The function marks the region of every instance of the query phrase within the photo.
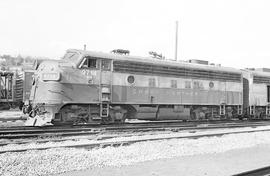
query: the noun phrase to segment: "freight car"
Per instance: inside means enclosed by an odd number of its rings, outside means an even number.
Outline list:
[[[89,123],[111,123],[122,122],[128,118],[154,120],[176,119],[181,120],[191,120],[212,119],[237,118],[242,117],[243,93],[243,72],[236,69],[210,65],[206,65],[182,62],[170,61],[124,55],[111,54],[72,49],[67,51],[64,57],[59,61],[45,61],[40,64],[35,75],[30,97],[30,101],[27,111],[30,115],[25,125],[38,126],[53,124],[78,123],[82,122]]]
[[[17,82],[16,81],[16,75],[14,72],[8,71],[1,71],[0,74],[0,94],[1,92],[0,98],[1,106],[1,110],[5,109],[9,109],[15,102],[20,102],[21,100],[16,98],[16,91],[14,88]]]
[[[0,71],[0,110],[8,109],[18,107],[22,108],[23,102],[27,99],[29,99],[31,88],[32,74],[33,76],[34,71],[30,70],[28,71],[19,71],[21,72],[15,71]]]

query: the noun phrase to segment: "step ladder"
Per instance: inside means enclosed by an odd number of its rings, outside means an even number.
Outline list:
[[[108,117],[109,115],[109,106],[110,106],[109,104],[111,100],[111,89],[109,85],[101,85],[100,92],[101,90],[100,101],[101,99],[100,108],[100,117]]]
[[[249,107],[250,115],[255,115],[255,112],[256,106],[254,105]]]
[[[226,113],[226,108],[225,104],[221,104],[220,107],[220,115],[225,115]]]
[[[109,115],[109,103],[101,103],[100,106],[100,116],[103,117],[108,117]]]
[[[242,105],[238,105],[237,107],[237,111],[238,115],[242,115],[243,112]]]

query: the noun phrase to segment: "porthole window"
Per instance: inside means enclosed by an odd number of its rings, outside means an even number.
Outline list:
[[[129,75],[127,79],[128,83],[132,84],[136,81],[135,80],[134,76],[130,75],[130,77]]]
[[[214,87],[214,83],[212,82],[210,82],[209,85],[210,88],[213,88]]]

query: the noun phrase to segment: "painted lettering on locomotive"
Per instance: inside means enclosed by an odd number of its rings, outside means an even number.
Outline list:
[[[236,69],[217,66],[196,64],[181,62],[160,60],[151,58],[145,58],[126,55],[122,55],[110,54],[80,50],[68,50],[62,60],[58,61],[45,61],[40,64],[36,72],[30,96],[30,108],[27,109],[30,116],[25,125],[39,125],[74,123],[111,123],[124,122],[127,118],[154,120],[174,119],[189,120],[232,118],[237,118],[242,115],[243,93],[243,76],[242,71]]]

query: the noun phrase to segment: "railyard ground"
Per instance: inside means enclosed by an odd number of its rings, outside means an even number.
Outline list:
[[[19,154],[4,154],[0,155],[0,162],[4,167],[0,171],[4,175],[30,175],[77,176],[129,176],[187,176],[199,176],[203,175],[212,176],[223,176],[231,175],[250,170],[263,167],[270,165],[270,132],[260,132],[256,133],[232,135],[216,138],[193,139],[187,140],[175,140],[155,142],[147,142],[116,148],[109,148],[86,151],[74,149],[61,149],[23,152]],[[4,111],[0,112],[0,118],[3,117],[7,118],[20,117],[23,113],[16,111]]]
[[[245,171],[270,165],[270,131],[260,131],[260,132],[233,134],[216,137],[206,137],[194,139],[177,139],[154,141],[141,142],[126,146],[99,148],[92,149],[68,148],[58,148],[38,151],[32,150],[16,153],[6,153],[0,154],[0,175],[6,176],[15,175],[27,175],[31,176],[42,175],[46,176],[50,175],[71,176],[75,175],[84,176],[90,176],[129,175],[133,176],[140,175],[146,176],[161,175],[171,176],[186,175],[230,175]],[[80,143],[83,141],[68,141],[71,143]],[[9,147],[16,147],[15,146],[4,146],[0,148]],[[270,127],[258,127],[265,129]],[[51,145],[45,143],[44,146]],[[33,144],[27,144],[32,146]]]
[[[202,154],[190,156],[185,156],[167,159],[162,159],[150,161],[142,162],[130,165],[118,167],[114,167],[110,166],[106,167],[95,167],[89,170],[77,171],[61,174],[59,176],[125,176],[204,176],[202,175],[211,176],[224,176],[231,175],[246,171],[255,169],[270,165],[270,144],[263,144],[255,146],[248,148],[243,148],[230,150],[225,152],[208,154]]]
[[[22,121],[26,119],[26,116],[18,109],[11,109],[13,110],[8,110],[0,111],[0,127],[18,126],[22,126],[24,125],[24,121]]]
[[[22,111],[21,111],[18,109],[13,109],[11,110],[1,110],[0,113],[0,118],[3,119],[13,119],[22,117],[23,115]]]

